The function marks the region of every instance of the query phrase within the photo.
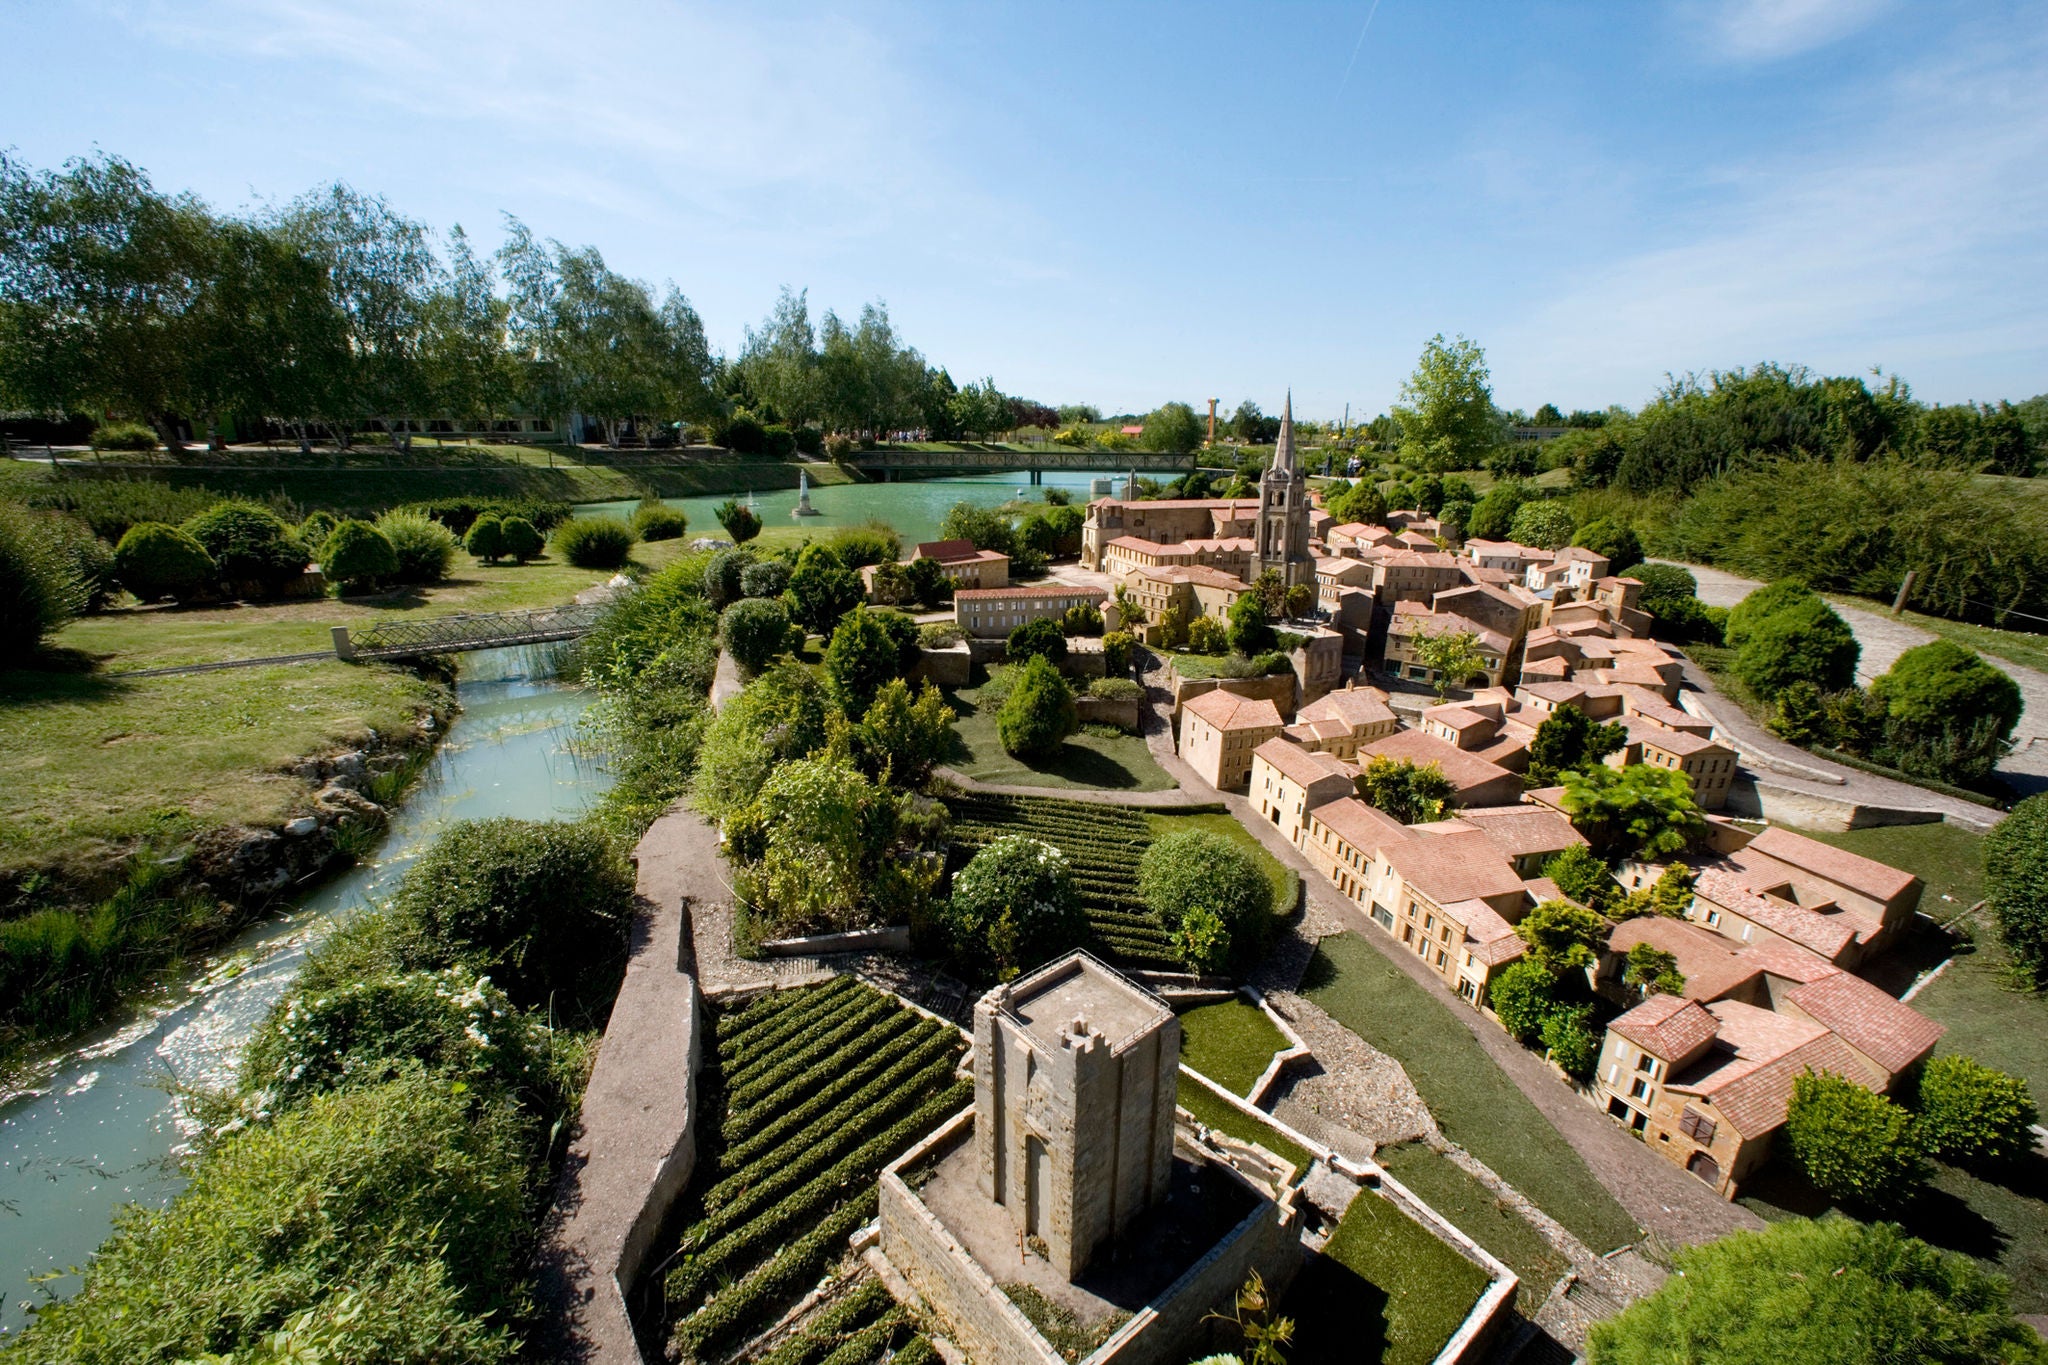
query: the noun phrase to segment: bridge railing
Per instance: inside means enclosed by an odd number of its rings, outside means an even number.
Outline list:
[[[347,661],[411,657],[571,639],[587,632],[605,608],[605,603],[567,605],[526,611],[463,614],[429,618],[401,618],[378,621],[359,631],[336,626],[332,629],[336,656]]]
[[[1047,447],[1023,451],[967,450],[932,450],[879,447],[850,455],[847,462],[863,469],[952,469],[1039,470],[1054,469],[1112,471],[1183,471],[1195,468],[1196,454],[1093,450]]]

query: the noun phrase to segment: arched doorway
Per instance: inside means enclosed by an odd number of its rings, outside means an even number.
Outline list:
[[[1718,1189],[1721,1179],[1721,1175],[1717,1161],[1706,1151],[1696,1151],[1688,1161],[1686,1169],[1704,1182]]]

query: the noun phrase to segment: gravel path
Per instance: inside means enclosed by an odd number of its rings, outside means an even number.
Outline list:
[[[2048,674],[2002,660],[1991,661],[2020,685],[2026,708],[2014,733],[2015,749],[1998,768],[1999,775],[2025,794],[2048,789]],[[1937,638],[1933,633],[1893,617],[1884,611],[1834,597],[1831,604],[1850,626],[1863,650],[1857,668],[1857,682],[1867,684],[1887,670],[1904,651]],[[1685,564],[1699,582],[1698,597],[1711,606],[1732,607],[1761,583],[1756,580],[1705,566]]]

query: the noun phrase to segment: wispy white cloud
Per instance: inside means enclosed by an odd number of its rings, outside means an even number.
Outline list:
[[[1720,366],[1774,357],[1852,372],[1880,362],[1952,397],[1983,396],[2002,383],[2035,392],[2048,346],[2048,163],[2048,88],[2038,77],[2048,44],[2012,45],[2009,40],[1927,60],[1884,87],[1859,132],[1805,148],[1701,168],[1704,208],[1653,233],[1662,243],[1573,273],[1512,326],[1501,352],[1515,356],[1516,391],[1646,395],[1662,369]]]
[[[1742,63],[1775,61],[1826,46],[1863,29],[1890,8],[1893,0],[1683,0],[1679,10],[1685,29],[1705,42],[1707,52],[1718,59]]]

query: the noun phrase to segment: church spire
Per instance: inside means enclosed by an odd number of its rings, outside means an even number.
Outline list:
[[[1294,466],[1294,439],[1291,415],[1291,387],[1284,402],[1283,411],[1272,466],[1275,471],[1291,471]]]

